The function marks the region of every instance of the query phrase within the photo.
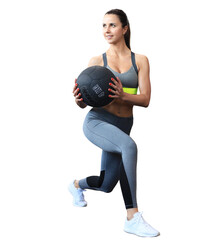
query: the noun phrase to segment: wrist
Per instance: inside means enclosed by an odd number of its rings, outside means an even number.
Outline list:
[[[129,95],[131,95],[125,92],[123,92],[121,99],[124,101],[128,101]]]

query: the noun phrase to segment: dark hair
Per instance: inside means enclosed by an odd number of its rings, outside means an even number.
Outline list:
[[[123,28],[126,26],[128,26],[127,32],[126,32],[124,36],[125,42],[128,48],[131,49],[130,44],[130,36],[131,34],[129,22],[127,16],[124,11],[123,11],[119,9],[113,9],[109,11],[105,14],[113,14],[118,16],[119,18]]]

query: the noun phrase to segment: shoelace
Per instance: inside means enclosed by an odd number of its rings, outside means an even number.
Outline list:
[[[139,223],[139,222],[143,224],[144,224],[145,227],[150,228],[151,226],[144,220],[143,215],[142,217],[143,212],[139,212],[135,220],[135,223]]]

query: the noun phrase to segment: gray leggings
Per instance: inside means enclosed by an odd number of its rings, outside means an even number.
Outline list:
[[[136,176],[137,154],[137,147],[135,143],[129,135],[133,124],[133,117],[127,117],[129,118],[115,116],[101,108],[93,108],[87,115],[84,122],[83,128],[85,136],[94,144],[102,149],[101,168],[100,176],[91,176],[79,181],[80,188],[85,189],[100,190],[98,191],[111,192],[114,188],[119,180],[124,200],[126,209],[137,207],[136,194]]]

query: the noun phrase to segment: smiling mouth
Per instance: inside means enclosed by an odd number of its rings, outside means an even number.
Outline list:
[[[106,38],[108,39],[110,39],[114,36],[110,35],[107,35]]]

